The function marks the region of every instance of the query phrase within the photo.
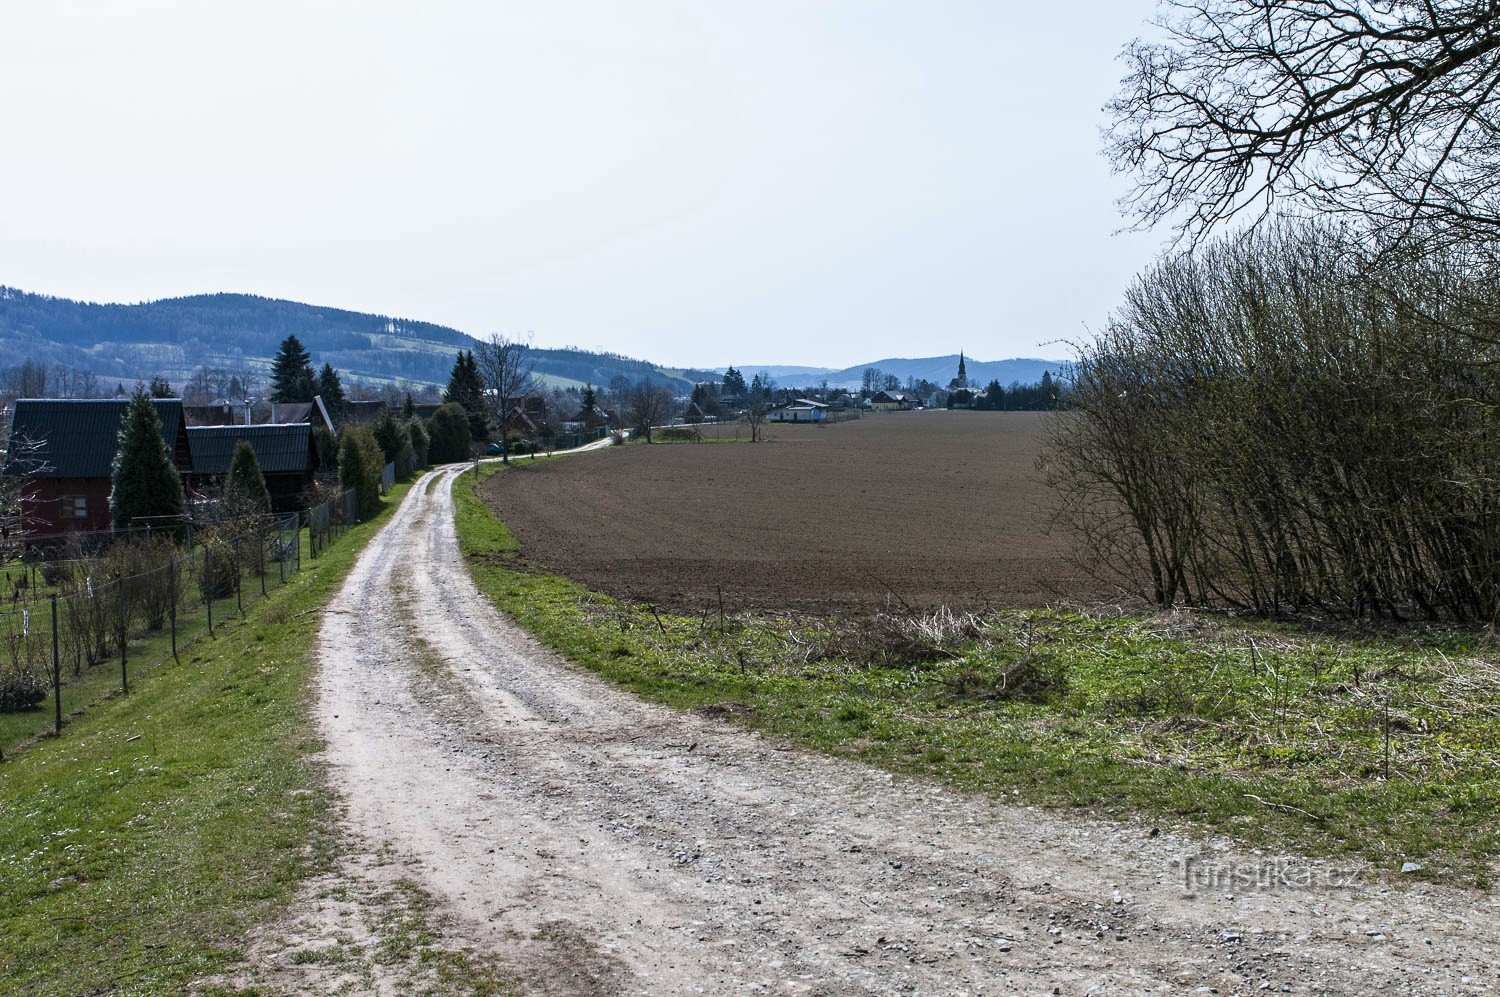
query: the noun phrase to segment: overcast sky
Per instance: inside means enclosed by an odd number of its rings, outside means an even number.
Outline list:
[[[1080,0],[1065,6],[1004,0],[591,2],[173,2],[162,0],[6,3],[0,17],[0,92],[5,94],[0,162],[0,284],[91,301],[133,301],[212,291],[239,291],[441,322],[474,333],[532,334],[535,344],[598,347],[671,364],[773,363],[842,366],[891,355],[1066,356],[1064,344],[1107,316],[1131,276],[1163,247],[1163,234],[1115,235],[1122,184],[1098,153],[1102,111],[1122,72],[1115,55],[1154,12],[1154,0]]]

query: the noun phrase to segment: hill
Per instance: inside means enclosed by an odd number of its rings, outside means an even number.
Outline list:
[[[296,333],[319,365],[327,361],[352,378],[375,383],[401,380],[445,385],[457,350],[477,347],[479,341],[459,330],[426,322],[241,294],[219,293],[132,304],[93,304],[0,287],[0,369],[29,359],[91,370],[103,380],[139,380],[159,373],[180,384],[199,366],[252,369],[264,374],[282,339]],[[537,373],[550,383],[608,385],[615,376],[637,381],[648,377],[683,391],[691,390],[696,373],[664,369],[645,361],[580,349],[534,349]]]

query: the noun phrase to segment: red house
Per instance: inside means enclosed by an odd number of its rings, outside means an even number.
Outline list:
[[[23,399],[16,402],[2,476],[27,479],[21,505],[23,527],[34,541],[45,542],[72,534],[109,531],[111,527],[109,500],[112,484],[112,465],[118,450],[118,436],[130,399],[117,398],[97,400],[67,399]],[[192,464],[182,403],[179,399],[155,399],[153,403],[162,426],[163,438],[180,474],[188,474]]]

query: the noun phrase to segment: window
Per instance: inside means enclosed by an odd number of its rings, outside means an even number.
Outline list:
[[[83,519],[88,517],[87,496],[64,496],[59,499],[60,507],[60,518],[67,519]]]

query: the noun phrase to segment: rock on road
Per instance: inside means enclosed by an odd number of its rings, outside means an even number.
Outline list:
[[[1258,890],[1200,880],[1190,893],[1181,861],[1196,855],[1196,869],[1262,868],[1268,857],[1236,853],[1231,846],[973,796],[807,752],[712,719],[646,704],[557,658],[499,613],[477,592],[460,558],[454,531],[451,491],[458,468],[447,468],[420,481],[365,551],[327,612],[320,643],[319,716],[352,841],[386,855],[431,894],[465,943],[496,954],[527,989],[558,993],[1052,993],[1189,992],[1480,993],[1496,985],[1500,908],[1489,894],[1373,877],[1348,885]],[[1340,868],[1296,859],[1295,872],[1322,882]]]

